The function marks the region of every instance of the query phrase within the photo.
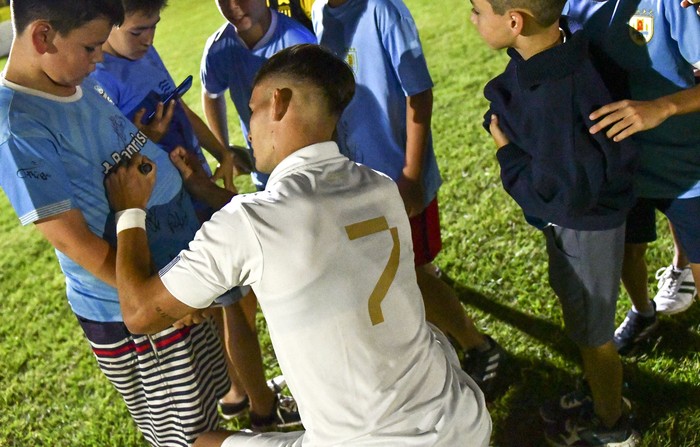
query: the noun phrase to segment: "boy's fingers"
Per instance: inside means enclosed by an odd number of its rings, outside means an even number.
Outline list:
[[[146,108],[142,108],[135,113],[133,122],[134,122],[136,126],[140,128],[142,124],[142,120],[146,112]]]

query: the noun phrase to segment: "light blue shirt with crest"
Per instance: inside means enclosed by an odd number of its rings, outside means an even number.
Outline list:
[[[695,83],[693,72],[694,67],[700,67],[700,21],[694,8],[682,8],[677,0],[569,0],[564,10],[564,14],[583,24],[585,32],[593,44],[602,50],[609,63],[617,64],[627,75],[631,100],[651,100],[693,87]],[[650,198],[690,198],[700,196],[700,112],[670,117],[656,128],[637,133],[633,137],[640,147],[640,164],[636,183],[638,196]]]

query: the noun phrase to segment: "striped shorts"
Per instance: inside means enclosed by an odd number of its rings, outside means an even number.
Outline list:
[[[181,329],[169,328],[151,336],[130,334],[122,322],[106,323],[77,318],[91,346],[100,368],[123,398],[130,414],[147,441],[154,446],[190,446],[201,433],[216,429],[219,422],[217,408],[217,400],[228,391],[230,386],[222,346],[215,327],[211,321]]]

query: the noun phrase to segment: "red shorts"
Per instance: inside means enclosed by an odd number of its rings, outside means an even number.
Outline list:
[[[415,266],[418,267],[424,265],[433,261],[441,249],[441,237],[437,197],[424,209],[423,212],[409,219],[411,227],[414,255]]]

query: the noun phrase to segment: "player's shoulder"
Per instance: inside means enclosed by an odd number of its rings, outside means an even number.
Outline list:
[[[229,23],[227,22],[223,24],[213,33],[210,36],[207,40],[205,46],[205,52],[213,47],[221,46],[228,43],[237,41],[236,36],[236,29]]]

